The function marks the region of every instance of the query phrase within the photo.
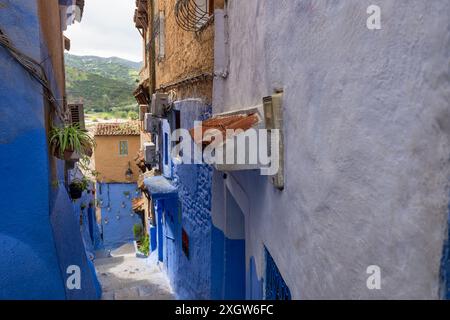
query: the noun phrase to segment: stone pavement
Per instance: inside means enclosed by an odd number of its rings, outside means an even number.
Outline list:
[[[100,251],[96,252],[96,259],[94,262],[103,291],[102,300],[173,300],[175,298],[166,275],[160,268],[154,255],[148,259],[136,258],[133,243],[129,243],[111,252],[110,256],[104,251]]]

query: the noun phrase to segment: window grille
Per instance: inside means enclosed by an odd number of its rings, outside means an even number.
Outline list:
[[[268,250],[266,247],[265,251],[266,259],[266,279],[265,292],[266,300],[291,300],[291,294],[289,289],[287,285],[282,277],[280,272]]]
[[[191,32],[197,32],[204,26],[208,23],[212,14],[213,1],[205,0],[177,0],[175,8],[175,14],[177,23],[183,30]]]

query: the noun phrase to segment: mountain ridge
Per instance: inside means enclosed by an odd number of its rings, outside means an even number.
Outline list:
[[[66,84],[69,103],[72,102],[83,101],[86,111],[100,112],[123,111],[130,111],[136,106],[136,102],[133,96],[133,92],[136,88],[142,63],[130,61],[122,58],[116,57],[105,58],[91,55],[81,56],[73,55],[65,53],[66,71]]]

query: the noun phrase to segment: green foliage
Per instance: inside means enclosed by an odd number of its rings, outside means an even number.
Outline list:
[[[90,157],[89,157],[86,155],[81,155],[80,160],[78,163],[78,167],[85,175],[89,175],[94,179],[98,178],[99,174],[100,173],[95,170],[91,169],[91,162]]]
[[[128,114],[128,118],[131,120],[138,120],[139,118],[139,114],[137,112],[133,111],[129,111]]]
[[[133,227],[133,233],[136,240],[136,241],[140,241],[143,237],[143,228],[141,224],[135,224]]]
[[[78,124],[74,125],[69,125],[61,128],[53,127],[50,133],[50,143],[52,146],[54,151],[58,152],[61,157],[62,157],[65,151],[72,151],[76,152],[81,155],[88,153],[95,145],[95,143],[91,136],[85,131],[79,128]]]
[[[79,190],[83,191],[87,191],[91,182],[90,180],[85,177],[81,178],[83,179],[74,179],[71,183],[70,185],[75,187]]]
[[[85,110],[99,112],[128,111],[131,104],[135,109],[136,103],[133,93],[137,86],[136,81],[139,76],[139,72],[141,64],[117,58],[83,57],[65,54],[66,66],[66,73],[67,89],[69,101],[76,101],[80,99],[84,101]]]
[[[138,248],[141,252],[148,256],[149,255],[150,247],[150,240],[148,235],[144,235],[146,236],[142,237],[140,245]]]

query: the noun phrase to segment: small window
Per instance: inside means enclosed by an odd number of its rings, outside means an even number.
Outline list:
[[[120,141],[119,144],[119,155],[122,156],[128,156],[128,141]]]

